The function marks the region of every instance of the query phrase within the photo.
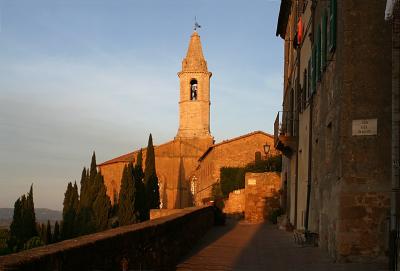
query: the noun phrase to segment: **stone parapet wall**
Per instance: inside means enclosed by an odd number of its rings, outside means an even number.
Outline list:
[[[186,253],[201,236],[212,227],[214,220],[214,215],[212,207],[194,207],[185,209],[178,213],[145,222],[117,228],[78,238],[9,255],[0,257],[0,270],[89,270],[141,270],[145,269],[162,270],[173,268],[179,258]]]
[[[224,201],[224,207],[223,212],[227,214],[233,214],[244,213],[245,209],[245,189],[239,189],[229,193],[228,199]]]
[[[279,191],[281,187],[281,179],[279,174],[274,172],[268,172],[264,173],[246,173],[245,178],[245,220],[252,222],[262,222],[268,219],[269,213],[275,209],[280,208],[280,196]]]
[[[151,209],[150,212],[150,220],[167,216],[174,214],[180,213],[181,212],[185,210],[186,209]]]

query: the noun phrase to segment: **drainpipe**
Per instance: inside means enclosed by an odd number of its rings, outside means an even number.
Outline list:
[[[308,169],[307,190],[307,195],[306,210],[304,228],[305,226],[305,231],[308,232],[309,230],[309,223],[310,203],[311,188],[312,168],[312,139],[313,123],[313,119],[312,115],[313,113],[313,96],[311,96],[309,102],[309,115],[310,113],[309,120],[309,140],[308,145],[309,143],[308,154]]]

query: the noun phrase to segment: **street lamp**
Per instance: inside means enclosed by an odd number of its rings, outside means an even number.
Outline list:
[[[264,151],[266,155],[265,157],[267,161],[269,157],[270,148],[270,145],[267,143],[262,147],[264,147]],[[267,165],[267,166],[266,170],[269,171],[270,171],[270,163],[268,160]]]
[[[262,147],[264,147],[264,151],[267,157],[268,157],[268,156],[270,149],[270,145],[268,144],[266,144]]]

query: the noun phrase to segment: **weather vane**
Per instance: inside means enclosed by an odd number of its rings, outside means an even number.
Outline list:
[[[195,15],[194,26],[194,31],[195,31],[199,28],[201,28],[201,25],[198,24],[196,16]]]

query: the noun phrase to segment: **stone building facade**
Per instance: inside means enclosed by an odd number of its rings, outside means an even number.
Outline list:
[[[159,181],[161,204],[160,208],[181,208],[203,203],[203,197],[209,197],[211,189],[203,189],[212,183],[218,180],[219,167],[225,165],[244,165],[254,161],[255,152],[263,152],[264,145],[269,144],[274,153],[273,137],[263,132],[254,132],[241,137],[215,144],[210,129],[210,79],[212,75],[208,70],[207,63],[204,57],[199,34],[195,31],[191,36],[186,56],[182,62],[182,69],[178,74],[180,83],[179,118],[179,126],[177,134],[173,140],[155,147],[156,170]],[[107,193],[112,200],[119,193],[123,167],[130,162],[135,162],[139,151],[134,151],[97,165],[103,175],[107,189]],[[216,152],[220,153],[212,159],[206,159],[207,165],[214,170],[204,173],[203,159]],[[146,157],[146,149],[143,149],[143,162]],[[203,192],[197,194],[202,188]]]
[[[291,224],[296,228],[317,233],[319,237],[319,245],[328,250],[331,256],[340,261],[385,261],[388,251],[388,217],[390,205],[391,152],[391,26],[386,24],[382,15],[385,9],[385,2],[377,0],[365,1],[352,0],[304,1],[282,0],[276,33],[285,40],[285,51],[283,109],[277,117],[275,124],[275,146],[284,153],[282,178],[284,190],[287,196],[286,211]]]
[[[199,163],[196,169],[190,177],[192,190],[197,204],[201,204],[203,200],[207,199],[211,197],[211,185],[220,180],[220,169],[223,167],[243,167],[255,160],[255,153],[258,153],[265,158],[268,155],[276,155],[277,153],[273,147],[273,136],[261,131],[257,131],[239,137],[224,141],[220,143],[212,145],[199,159]],[[270,149],[269,153],[265,154],[264,149],[264,145],[269,145]]]

